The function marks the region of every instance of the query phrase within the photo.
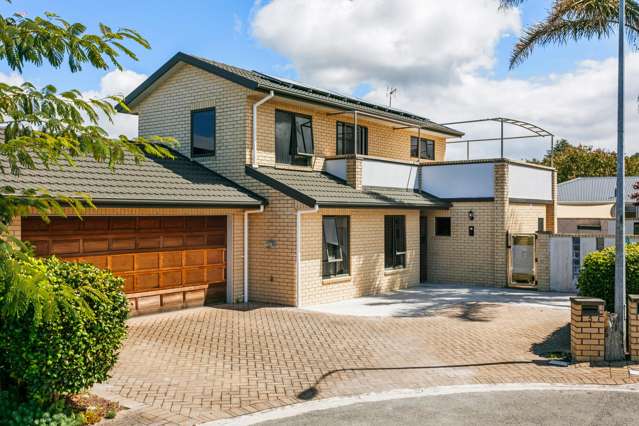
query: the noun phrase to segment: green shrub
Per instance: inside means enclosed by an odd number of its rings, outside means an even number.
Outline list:
[[[615,252],[614,247],[609,247],[603,250],[592,252],[585,257],[583,266],[580,272],[577,286],[580,295],[588,297],[594,297],[603,299],[607,310],[614,313],[614,288],[615,266]],[[635,243],[626,245],[626,284],[627,294],[639,294],[639,244]]]
[[[72,412],[65,405],[63,400],[55,402],[45,408],[33,401],[25,402],[20,402],[15,395],[5,391],[0,391],[0,425],[13,426],[35,425],[44,426],[79,426],[84,424],[83,416]]]
[[[12,389],[26,401],[34,401],[43,406],[65,395],[76,393],[108,378],[108,372],[116,362],[118,352],[126,335],[126,321],[128,314],[128,305],[123,289],[123,280],[92,265],[66,262],[53,257],[46,259],[27,258],[19,262],[19,273],[5,273],[0,279],[5,279],[4,285],[0,287],[0,305],[10,306],[12,309],[2,309],[0,317],[0,368],[2,372],[2,389]],[[26,305],[15,302],[23,299],[30,301]]]

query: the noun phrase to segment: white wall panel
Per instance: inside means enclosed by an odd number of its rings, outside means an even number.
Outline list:
[[[418,167],[413,165],[385,162],[370,160],[362,160],[362,186],[388,187],[410,189],[412,190],[418,187],[417,175],[418,173]]]
[[[494,197],[494,163],[474,163],[472,164],[460,164],[433,166],[426,166],[422,167],[422,189],[427,192],[441,198],[489,198]]]
[[[531,167],[509,164],[509,198],[513,198],[552,201],[552,172],[549,170],[539,169]]]

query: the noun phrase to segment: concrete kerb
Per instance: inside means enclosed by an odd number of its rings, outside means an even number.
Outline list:
[[[624,392],[639,393],[639,385],[582,385],[560,384],[533,383],[529,384],[492,384],[470,385],[443,386],[415,389],[399,389],[386,392],[371,393],[347,397],[337,397],[307,402],[303,402],[283,407],[266,410],[251,414],[232,418],[203,423],[199,426],[242,425],[249,425],[296,416],[315,411],[332,409],[355,404],[412,398],[471,393],[530,391],[587,391],[610,392]]]

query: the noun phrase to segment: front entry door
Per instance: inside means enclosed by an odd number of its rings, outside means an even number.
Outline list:
[[[534,285],[535,281],[535,257],[534,246],[535,236],[528,234],[512,235],[511,260],[511,284],[517,284]]]
[[[420,282],[425,283],[427,280],[427,228],[428,218],[425,216],[420,216]]]

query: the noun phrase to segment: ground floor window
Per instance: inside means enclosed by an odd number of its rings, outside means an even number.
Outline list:
[[[451,217],[435,217],[435,236],[451,236]]]
[[[584,224],[580,225],[577,225],[577,230],[580,231],[587,231],[585,232],[592,231],[601,231],[601,225],[595,225]]]
[[[323,277],[331,277],[349,274],[349,216],[323,216],[323,254],[322,273]]]
[[[406,237],[405,216],[385,216],[385,268],[404,268],[406,265]]]

